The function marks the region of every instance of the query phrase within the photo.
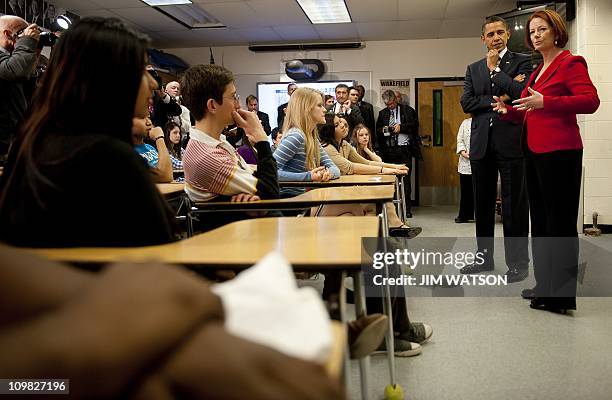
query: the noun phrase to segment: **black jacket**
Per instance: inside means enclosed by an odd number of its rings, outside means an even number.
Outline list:
[[[359,103],[360,112],[364,122],[363,123],[371,132],[373,136],[375,133],[375,121],[373,109],[373,105],[367,102],[363,101]]]
[[[400,133],[405,134],[409,136],[409,145],[412,155],[421,160],[421,142],[418,133],[418,117],[416,111],[410,106],[402,104],[398,104],[400,115]],[[378,149],[383,155],[383,159],[385,159],[384,155],[390,153],[395,145],[395,141],[397,134],[391,133],[391,136],[385,137],[382,131],[384,126],[388,126],[391,113],[389,108],[384,108],[379,113],[376,124],[376,145]]]
[[[265,132],[269,136],[271,132],[271,126],[270,128],[269,118],[268,114],[260,111],[257,111],[257,113],[258,117],[261,122]]]
[[[501,72],[495,74],[491,77],[485,58],[469,65],[465,75],[464,92],[461,98],[461,104],[464,112],[473,114],[470,144],[470,159],[475,160],[483,159],[488,148],[489,134],[496,150],[505,157],[514,158],[521,157],[520,138],[521,126],[508,122],[499,120],[497,113],[492,110],[493,95],[500,96],[507,93],[512,100],[519,98],[532,71],[530,56],[519,53],[514,53],[508,50],[502,59],[499,65]],[[526,78],[521,84],[513,79],[520,74],[525,74]]]
[[[15,133],[24,118],[31,94],[29,89],[32,87],[30,80],[36,64],[36,41],[29,37],[23,37],[17,40],[14,51],[10,54],[0,51],[0,92],[3,98],[0,102],[0,143],[7,144]]]

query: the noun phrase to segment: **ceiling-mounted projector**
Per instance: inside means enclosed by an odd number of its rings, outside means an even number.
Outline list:
[[[290,78],[296,81],[306,81],[317,80],[321,78],[325,72],[325,66],[323,62],[317,59],[296,59],[288,61],[285,65],[285,72]]]

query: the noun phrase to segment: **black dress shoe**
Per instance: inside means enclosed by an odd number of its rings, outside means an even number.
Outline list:
[[[531,288],[533,289],[528,288],[526,289],[524,289],[521,293],[522,298],[529,300],[536,298],[536,288]]]
[[[421,233],[423,228],[419,227],[397,227],[395,228],[390,228],[389,231],[389,235],[393,237],[405,237],[409,239],[411,239],[415,237]]]
[[[555,301],[555,298],[536,297],[530,301],[530,308],[539,310],[548,311],[555,313],[563,314],[567,314],[568,310],[576,308],[567,305],[560,302]]]
[[[493,271],[494,269],[494,265],[485,263],[483,264],[478,264],[474,263],[466,266],[460,269],[460,273],[465,274],[474,274],[486,271]]]
[[[505,275],[507,278],[507,282],[509,283],[513,283],[522,281],[526,279],[529,275],[528,269],[520,268],[509,268]]]
[[[464,218],[460,217],[456,217],[454,221],[456,223],[468,223],[469,221],[469,219]]]

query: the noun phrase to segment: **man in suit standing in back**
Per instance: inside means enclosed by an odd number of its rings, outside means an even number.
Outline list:
[[[281,104],[277,109],[277,127],[281,130],[282,130],[282,126],[284,122],[286,107],[287,109],[288,102]],[[294,83],[293,82],[287,85],[287,93],[290,98],[293,93],[298,87],[295,83]]]
[[[359,108],[350,101],[349,96],[349,87],[345,84],[340,83],[335,87],[336,101],[332,106],[327,107],[328,111],[334,113],[334,114],[343,116],[346,120],[349,126],[349,133],[357,125],[364,122]]]
[[[360,111],[362,117],[364,121],[364,125],[370,130],[371,135],[375,135],[375,122],[373,109],[373,105],[363,100],[365,93],[365,87],[362,85],[357,85],[354,87],[349,89],[349,96],[353,102],[353,97],[356,90],[357,97],[356,104]]]
[[[258,99],[255,95],[251,95],[247,96],[246,100],[247,110],[251,112],[256,112],[257,115],[266,133],[270,137],[271,129],[269,122],[269,117],[267,113],[262,112],[258,110]]]
[[[528,76],[532,72],[530,57],[524,54],[514,53],[507,49],[507,42],[511,34],[506,21],[499,17],[488,17],[483,25],[481,39],[488,49],[486,57],[469,65],[466,72],[461,103],[464,112],[473,114],[469,155],[473,181],[478,251],[484,254],[483,264],[474,263],[463,268],[459,271],[465,275],[494,270],[494,230],[498,172],[501,177],[502,207],[505,259],[508,269],[506,276],[509,282],[518,282],[527,278],[529,262],[527,240],[529,226],[528,207],[522,151],[520,145],[521,126],[500,120],[492,108],[493,96],[500,96],[506,103],[518,98],[525,84],[520,82],[521,77]]]
[[[403,182],[406,204],[406,217],[412,218],[411,207],[411,175],[413,168],[412,158],[421,159],[420,146],[420,139],[418,133],[418,117],[415,109],[407,105],[398,105],[394,91],[390,90],[386,90],[382,95],[382,99],[386,106],[379,112],[376,124],[376,129],[375,134],[377,146],[381,153],[383,162],[405,164],[409,167],[408,174],[403,177]]]

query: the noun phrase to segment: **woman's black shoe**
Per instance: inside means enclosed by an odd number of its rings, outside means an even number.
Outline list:
[[[530,301],[530,308],[540,310],[548,311],[561,314],[567,314],[569,307],[562,305],[550,300],[552,298],[542,298],[536,297]]]
[[[535,288],[530,289],[528,288],[529,289],[524,289],[521,293],[522,298],[529,300],[535,299],[536,297],[536,292]]]

